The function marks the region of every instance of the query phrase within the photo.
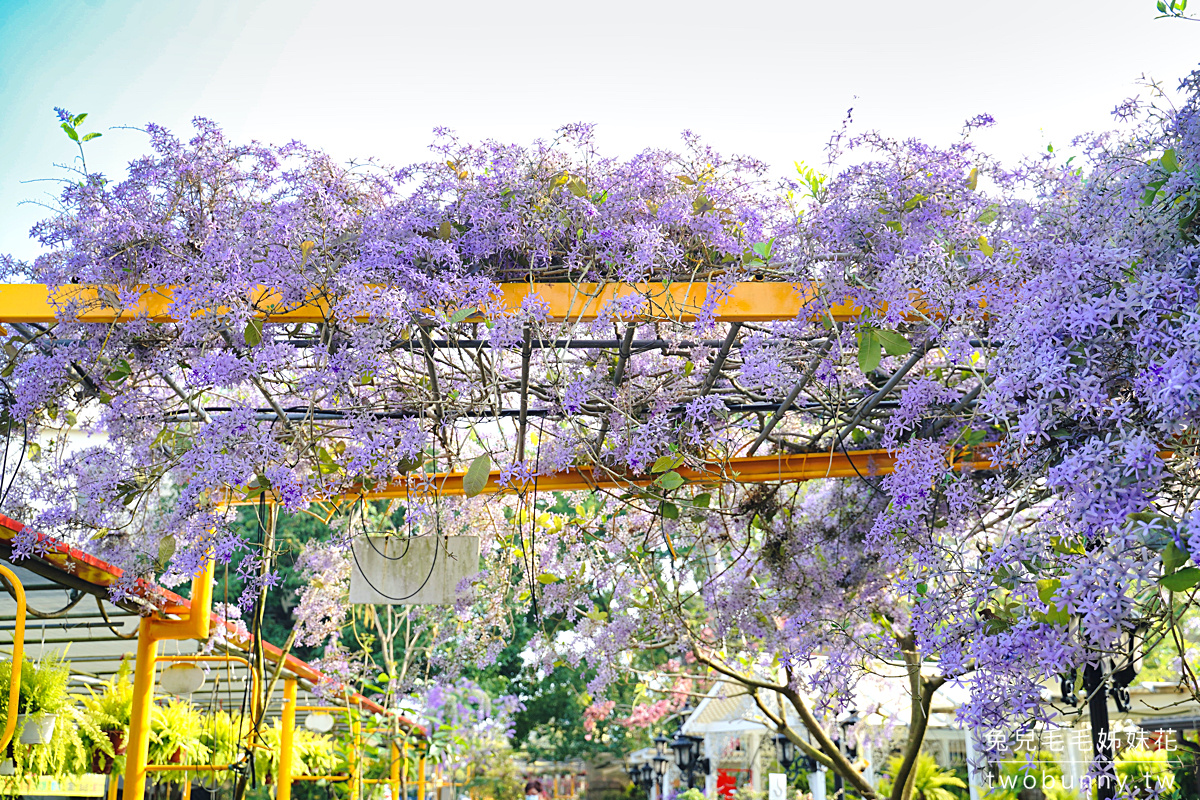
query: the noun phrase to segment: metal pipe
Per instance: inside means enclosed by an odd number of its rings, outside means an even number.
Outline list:
[[[144,800],[148,771],[160,771],[173,765],[156,765],[152,768],[148,767],[148,753],[154,682],[157,662],[158,644],[159,640],[206,639],[209,635],[214,564],[211,558],[193,578],[190,609],[186,618],[171,620],[144,617],[139,624],[130,725],[123,796],[124,800]]]
[[[145,794],[151,714],[153,706],[152,696],[158,641],[154,636],[150,618],[140,620],[134,676],[132,704],[130,718],[129,740],[126,758],[126,769],[123,796],[124,800],[142,800]]]
[[[359,800],[361,789],[361,766],[359,737],[361,733],[361,725],[356,714],[351,724],[350,760],[348,796],[350,800]]]
[[[0,564],[0,575],[8,581],[17,604],[16,620],[14,624],[14,633],[10,674],[10,683],[5,725],[0,738],[0,752],[5,752],[14,735],[18,709],[22,668],[24,657],[25,618],[27,607],[24,589],[21,582],[14,572],[6,566]]]
[[[399,795],[400,787],[400,772],[401,756],[400,749],[396,743],[395,739],[392,739],[390,749],[391,757],[389,777],[389,784],[391,791],[391,800],[401,800]],[[286,798],[277,798],[277,800],[286,800]]]
[[[276,796],[275,800],[290,800],[292,779],[293,746],[297,692],[297,678],[288,676],[284,682],[284,704],[281,716],[280,747],[278,758],[278,772]]]

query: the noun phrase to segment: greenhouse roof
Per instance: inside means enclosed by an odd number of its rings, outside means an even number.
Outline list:
[[[160,586],[144,582],[137,584],[143,595],[115,602],[109,597],[109,588],[119,577],[122,571],[89,554],[40,534],[45,553],[13,561],[10,540],[25,526],[0,514],[0,557],[11,564],[27,595],[25,653],[34,660],[46,652],[60,651],[70,663],[73,683],[79,689],[107,680],[119,670],[123,659],[134,661],[140,617],[154,606],[186,613],[190,601]],[[215,709],[240,708],[247,691],[250,669],[242,663],[207,663],[208,673],[204,686],[189,698],[199,706]],[[311,692],[323,674],[297,657],[286,656],[280,676],[298,678],[298,706],[329,705],[328,701]],[[232,626],[213,614],[214,630],[226,629],[211,653],[248,657],[251,649],[243,631],[240,636]],[[11,592],[0,592],[0,653],[9,654],[18,605]],[[205,643],[193,640],[164,642],[159,656],[166,667],[171,657],[199,655]],[[268,680],[281,656],[280,649],[264,642]],[[383,707],[360,695],[352,695],[350,701],[368,712],[383,712]],[[268,715],[276,715],[282,704],[283,683],[280,679],[272,695]]]

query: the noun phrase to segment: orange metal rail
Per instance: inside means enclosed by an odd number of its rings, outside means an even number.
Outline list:
[[[529,296],[536,295],[548,306],[550,319],[577,322],[593,321],[614,301],[633,295],[645,297],[649,303],[644,316],[692,322],[710,294],[709,283],[654,283],[501,283],[495,301],[499,308],[516,311]],[[77,302],[83,310],[77,319],[84,322],[107,323],[146,318],[158,322],[174,321],[169,312],[175,290],[170,286],[145,286],[136,304],[118,309],[100,297],[113,297],[112,289],[86,285],[64,287],[53,296],[46,284],[0,284],[0,322],[24,322],[49,323],[57,321],[56,306],[66,302]],[[862,311],[851,303],[824,308],[816,284],[764,282],[739,282],[714,304],[718,322],[753,322],[794,318],[808,307],[816,313],[830,312],[837,321],[854,318]],[[261,316],[269,322],[324,322],[330,318],[330,299],[315,296],[302,305],[285,306],[278,291],[259,286],[248,297],[261,312]],[[382,292],[388,287],[367,287]]]
[[[691,484],[710,485],[720,483],[754,483],[778,481],[799,481],[889,474],[895,467],[895,457],[886,450],[870,450],[738,457],[711,462],[699,468],[681,467],[674,470]],[[623,488],[631,485],[649,486],[661,476],[653,474],[617,474],[594,467],[584,466],[537,478],[528,484],[504,485],[499,484],[500,471],[492,471],[482,493],[486,495],[532,491],[583,491],[601,488]],[[437,494],[444,496],[462,496],[465,472],[450,472],[397,479],[387,485],[354,490],[326,499],[380,499]],[[976,469],[993,469],[997,466],[980,454],[982,445],[972,454],[960,454],[953,461],[954,466],[960,469],[968,465]],[[232,505],[258,503],[258,497],[252,500],[238,499],[231,495],[222,501]]]

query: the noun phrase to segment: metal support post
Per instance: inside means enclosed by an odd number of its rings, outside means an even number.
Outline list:
[[[140,620],[134,679],[129,738],[123,796],[124,800],[143,800],[146,787],[149,737],[158,644],[159,640],[206,639],[209,633],[212,595],[213,563],[210,559],[193,579],[191,607],[186,619],[168,620],[145,617]]]
[[[391,789],[391,800],[400,800],[400,776],[401,756],[400,749],[393,738],[391,745],[391,757],[389,779],[389,785]]]
[[[349,782],[349,800],[359,800],[361,781],[361,768],[360,745],[361,724],[356,715],[351,724],[351,730]]]
[[[294,746],[295,718],[297,694],[297,678],[288,676],[284,682],[284,696],[281,716],[280,749],[278,759],[278,774],[276,800],[290,800],[292,784],[292,769]]]

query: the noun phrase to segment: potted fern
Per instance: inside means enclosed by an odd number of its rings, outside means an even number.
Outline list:
[[[58,715],[68,703],[69,666],[60,653],[52,652],[43,655],[41,659],[35,663],[26,658],[22,660],[17,722],[18,740],[21,744],[31,745],[48,743],[53,735]],[[7,697],[12,673],[12,662],[0,663],[0,697]]]
[[[189,702],[181,700],[172,700],[154,707],[151,720],[149,755],[150,763],[165,763],[191,765],[207,763],[211,749],[202,742],[203,724],[200,711]],[[181,773],[167,772],[160,780],[182,780]]]
[[[81,699],[82,705],[92,725],[102,733],[107,746],[102,742],[95,742],[93,749],[94,766],[99,767],[94,771],[106,774],[111,772],[113,758],[126,754],[126,740],[131,715],[133,688],[129,678],[130,667],[128,660],[123,660],[119,669],[113,679],[102,684],[103,690],[99,692],[89,688],[89,696]]]
[[[199,741],[209,750],[211,763],[218,765],[234,764],[242,758],[244,741],[250,728],[250,722],[247,718],[224,711],[219,711],[205,719]],[[229,771],[222,770],[213,774],[218,783],[230,777]]]

